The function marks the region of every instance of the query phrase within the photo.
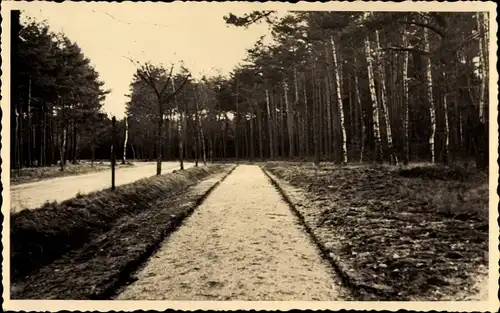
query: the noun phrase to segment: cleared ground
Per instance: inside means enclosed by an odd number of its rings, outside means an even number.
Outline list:
[[[95,173],[49,179],[37,182],[11,186],[10,190],[11,198],[11,212],[17,212],[26,209],[31,209],[40,207],[46,202],[58,201],[58,202],[75,197],[78,193],[83,194],[104,189],[111,187],[111,171],[109,170]],[[136,166],[128,168],[118,168],[116,171],[116,179],[115,181],[117,186],[133,182],[156,174],[156,163],[152,162],[145,162],[143,163],[136,163]],[[162,165],[162,174],[171,172],[176,169],[179,169],[179,162],[164,162]],[[193,163],[184,163],[185,168],[189,168],[195,165]]]
[[[402,169],[384,166],[325,166],[268,164],[266,168],[274,175],[280,186],[300,213],[326,253],[341,268],[340,272],[359,292],[357,300],[382,300],[455,301],[471,299],[484,299],[486,283],[485,273],[488,266],[488,174],[454,167],[432,166],[418,166]]]
[[[343,299],[343,292],[329,265],[324,262],[312,242],[279,194],[270,183],[260,168],[254,165],[240,165],[206,200],[184,224],[181,228],[170,237],[137,275],[137,280],[126,288],[118,297],[119,300],[129,299],[146,300],[311,300],[335,301]]]

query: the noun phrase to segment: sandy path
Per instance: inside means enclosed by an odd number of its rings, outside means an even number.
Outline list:
[[[111,187],[111,170],[105,170],[100,172],[49,179],[41,181],[11,186],[10,190],[11,200],[11,212],[16,212],[28,208],[30,209],[39,207],[47,201],[63,201],[75,197],[78,193],[85,194],[90,192],[97,191]],[[156,164],[152,162],[142,164],[138,163],[135,167],[121,168],[117,168],[115,182],[117,186],[133,182],[140,179],[155,175],[156,171]],[[179,167],[179,162],[164,162],[162,165],[162,174],[171,172]],[[192,163],[185,163],[185,168],[193,167]]]
[[[170,237],[137,275],[138,280],[126,287],[116,299],[161,300],[314,300],[340,300],[338,280],[333,277],[331,268],[322,260],[313,244],[278,193],[269,182],[260,168],[254,165],[240,165],[206,200],[184,224],[181,228]]]

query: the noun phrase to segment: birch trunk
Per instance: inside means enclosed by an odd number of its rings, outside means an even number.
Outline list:
[[[363,111],[361,100],[359,88],[359,84],[358,73],[355,73],[354,77],[355,81],[354,80],[355,95],[357,106],[358,106],[359,116],[361,120],[360,141],[360,163],[364,162],[363,161],[364,153],[365,133],[366,131],[364,113],[363,115],[364,109]],[[354,61],[357,65],[357,61],[355,57]]]
[[[449,124],[448,117],[447,96],[447,89],[446,78],[446,74],[443,70],[443,82],[444,86],[443,99],[443,105],[445,124],[445,135],[444,152],[443,150],[444,155],[444,159],[445,163],[448,163],[449,147]]]
[[[373,124],[375,144],[376,158],[377,162],[383,162],[380,129],[379,124],[379,120],[378,103],[375,86],[373,66],[373,61],[371,53],[369,37],[365,37],[364,43],[365,47],[365,51],[367,62],[367,66],[369,86],[372,103]]]
[[[403,55],[402,78],[403,91],[402,89],[403,115],[403,145],[404,143],[403,154],[404,164],[408,166],[409,160],[409,146],[410,142],[409,137],[409,110],[408,77],[408,72],[409,52],[404,50]],[[402,42],[403,46],[407,46],[406,28],[404,28],[402,34]]]
[[[398,161],[397,156],[394,151],[391,126],[389,114],[387,106],[387,92],[386,85],[385,70],[382,54],[382,50],[380,44],[379,33],[377,29],[375,32],[376,38],[377,54],[377,62],[378,66],[379,80],[381,88],[381,107],[385,122],[387,138],[390,155],[391,163],[397,165]]]
[[[340,80],[339,67],[338,65],[335,44],[333,37],[330,37],[332,48],[332,53],[334,64],[335,77],[335,81],[338,105],[340,120],[340,124],[342,136],[341,140],[342,146],[341,150],[342,156],[342,162],[344,165],[347,164],[347,154],[346,135],[344,115],[342,96],[341,89]]]
[[[126,164],[126,153],[127,149],[128,135],[128,122],[127,117],[124,118],[125,122],[125,137],[124,142],[123,155],[122,164]]]
[[[180,169],[183,170],[184,168],[183,155],[184,157],[184,149],[183,144],[184,146],[183,139],[183,129],[182,125],[183,121],[183,115],[177,102],[177,100],[176,96],[173,97],[174,107],[178,109],[177,110],[179,114],[178,126],[179,144],[179,155]],[[174,93],[175,91],[175,84],[174,79],[171,80],[172,85],[172,89]]]
[[[429,144],[431,156],[431,163],[435,163],[435,144],[436,126],[436,122],[435,109],[433,95],[432,69],[431,61],[429,57],[425,57],[425,66],[427,86],[427,93],[429,104],[429,108],[431,129],[431,133],[429,139]],[[430,47],[427,28],[424,28],[424,39],[425,49],[430,52]]]
[[[481,34],[482,30],[481,23],[482,25],[482,19],[481,17],[482,13],[478,12],[477,14],[476,12],[477,31],[479,35],[478,43],[479,42],[478,49],[479,53],[478,72],[481,82],[480,86],[479,103],[479,119],[481,123],[485,123],[485,100],[486,82],[485,57],[484,49],[485,45],[483,43],[484,38]]]

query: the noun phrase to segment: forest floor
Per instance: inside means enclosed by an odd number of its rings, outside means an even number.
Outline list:
[[[432,166],[415,166],[405,169],[386,166],[344,166],[324,165],[317,167],[310,164],[276,164],[265,164],[273,179],[298,212],[324,252],[338,269],[341,275],[355,290],[359,290],[358,298],[370,300],[473,300],[487,295],[488,241],[488,179],[486,173],[475,173],[461,169]]]
[[[76,175],[53,178],[34,182],[15,185],[10,187],[11,201],[11,212],[17,212],[26,209],[32,209],[40,207],[47,202],[58,201],[58,202],[75,197],[79,194],[84,194],[109,188],[111,187],[111,170],[106,165],[102,165],[107,169],[98,172]],[[156,162],[137,162],[134,166],[120,167],[116,168],[115,186],[127,184],[156,174]],[[162,162],[162,174],[171,172],[179,167],[179,162]],[[185,168],[193,167],[193,163],[185,163]]]

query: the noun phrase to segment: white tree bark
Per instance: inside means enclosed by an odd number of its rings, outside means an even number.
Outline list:
[[[367,66],[370,94],[372,102],[373,122],[374,133],[375,145],[378,161],[382,161],[383,156],[382,154],[381,137],[379,124],[379,120],[378,103],[375,86],[374,78],[373,63],[373,59],[371,54],[370,41],[368,37],[365,37],[364,44],[365,42],[365,53],[367,61]]]
[[[357,70],[354,76],[355,82],[355,87],[354,85],[355,91],[356,103],[357,107],[358,105],[359,117],[355,117],[361,119],[361,125],[360,144],[360,163],[364,162],[363,161],[364,149],[365,133],[366,131],[365,120],[362,107],[360,94],[359,87],[359,82]],[[355,56],[354,59],[354,63],[357,64],[357,60]]]
[[[346,136],[345,123],[343,106],[341,89],[340,82],[339,65],[337,61],[337,55],[336,51],[335,44],[333,37],[330,37],[332,48],[332,54],[334,63],[335,79],[336,91],[339,110],[340,120],[340,124],[342,135],[342,163],[345,164],[347,163],[347,153]]]
[[[431,133],[429,137],[429,142],[431,157],[431,163],[435,163],[435,144],[436,126],[435,103],[434,105],[433,92],[432,69],[431,61],[429,57],[426,57],[425,60],[426,77],[427,85],[427,93],[429,104],[429,108],[431,129]],[[430,52],[430,45],[429,41],[427,28],[424,28],[424,39],[425,49]]]
[[[404,152],[404,160],[405,166],[409,161],[409,110],[408,77],[409,52],[404,50],[403,55],[402,82],[403,88],[403,93],[402,97],[403,103],[403,130]],[[406,28],[405,26],[402,33],[402,42],[403,46],[406,46],[407,39]]]
[[[385,81],[385,71],[383,58],[382,54],[382,50],[380,44],[379,33],[377,29],[375,32],[376,37],[377,55],[378,74],[381,88],[381,98],[380,96],[381,103],[381,107],[385,122],[388,145],[390,152],[391,156],[391,160],[396,166],[398,162],[396,154],[394,152],[392,134],[392,129],[388,110],[387,105],[387,91]]]
[[[124,118],[125,124],[125,136],[124,140],[123,155],[122,164],[125,164],[126,162],[126,153],[127,149],[128,135],[128,121],[127,117]]]
[[[484,38],[481,34],[482,32],[482,15],[479,11],[476,15],[477,31],[479,35],[478,44],[479,42],[478,49],[479,53],[478,54],[479,61],[478,64],[478,72],[481,82],[480,86],[479,101],[479,118],[482,124],[485,122],[485,97],[486,85],[487,81],[486,81],[485,58],[484,47],[485,47],[483,42]]]
[[[448,118],[447,97],[446,78],[446,74],[447,73],[443,72],[444,87],[443,100],[443,106],[445,122],[445,137],[444,154],[448,161],[449,145],[449,125]]]
[[[182,170],[184,169],[183,158],[184,148],[183,137],[183,129],[182,125],[183,121],[183,115],[178,105],[176,97],[174,95],[174,106],[176,107],[179,114],[178,128],[179,138],[179,155],[180,169]],[[175,91],[175,84],[174,79],[171,79],[172,87],[173,91]]]

